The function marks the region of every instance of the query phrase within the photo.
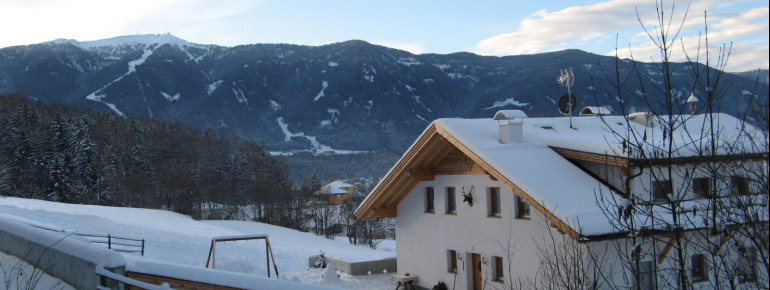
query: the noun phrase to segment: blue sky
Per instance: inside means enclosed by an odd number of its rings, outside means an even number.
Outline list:
[[[499,0],[477,1],[413,1],[399,0],[377,1],[264,0],[260,1],[232,0],[135,0],[131,1],[59,0],[0,0],[0,47],[37,43],[62,38],[86,41],[131,34],[169,33],[192,42],[230,46],[255,43],[284,43],[320,45],[356,39],[418,53],[447,53],[466,51],[484,55],[506,55],[529,54],[575,48],[599,54],[612,54],[618,42],[620,56],[628,56],[629,49],[637,59],[647,60],[659,58],[648,36],[644,35],[636,16],[637,9],[643,21],[654,31],[656,2],[652,0],[503,1]],[[733,43],[727,71],[741,71],[768,67],[769,4],[767,0],[740,0],[734,1],[694,0],[689,2],[666,1],[662,4],[667,14],[675,4],[674,20],[681,24],[685,8],[689,8],[680,42],[689,54],[695,54],[698,46],[698,33],[704,29],[704,11],[708,11],[709,39],[712,48],[717,49],[724,43]],[[672,56],[676,61],[685,58],[680,47],[675,49]]]

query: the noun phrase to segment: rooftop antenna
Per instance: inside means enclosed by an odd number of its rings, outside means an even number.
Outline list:
[[[574,75],[571,69],[564,69],[560,71],[560,77],[557,78],[558,83],[563,86],[567,87],[568,92],[560,98],[559,103],[559,109],[564,115],[569,115],[570,119],[570,128],[574,130],[572,123],[572,111],[575,109],[577,101],[575,96],[571,94],[571,88],[574,83]]]

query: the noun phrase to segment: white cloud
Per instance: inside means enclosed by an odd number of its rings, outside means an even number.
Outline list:
[[[645,61],[660,55],[659,51],[654,45],[647,34],[642,31],[640,20],[649,33],[656,34],[659,28],[655,5],[642,0],[611,0],[590,5],[571,7],[553,12],[541,10],[522,20],[518,31],[498,35],[482,40],[471,51],[485,55],[505,55],[530,54],[584,46],[589,47],[592,42],[596,42],[619,35],[619,47],[630,47],[636,58]],[[708,11],[709,34],[709,43],[713,52],[718,51],[722,43],[732,42],[733,47],[727,67],[727,71],[738,71],[768,66],[768,7],[757,8],[741,13],[719,11],[739,2],[726,3],[715,0],[701,0],[692,2],[689,6],[664,3],[662,8],[668,21],[668,14],[673,14],[672,24],[668,33],[670,37],[679,32],[679,37],[672,52],[673,61],[682,61],[686,59],[681,46],[683,44],[688,54],[695,54],[702,40],[698,36],[704,28],[704,11]],[[621,57],[630,56],[627,48],[618,52]],[[613,50],[609,55],[615,55]]]
[[[730,53],[725,70],[736,72],[751,70],[759,68],[768,68],[769,61],[768,36],[770,29],[768,22],[770,9],[766,8],[753,9],[742,13],[716,14],[715,18],[709,15],[708,37],[710,65],[717,65],[718,57],[721,52]],[[702,15],[690,15],[691,18],[699,18],[700,25],[673,43],[671,51],[671,61],[686,61],[688,56],[692,59],[702,63],[706,63],[705,48],[705,31],[701,31],[704,26]],[[633,45],[628,49],[619,49],[618,56],[629,59],[632,53],[638,60],[639,56],[652,57],[660,56],[659,50],[648,38],[647,41]],[[615,50],[608,54],[615,55]]]
[[[478,54],[490,55],[528,54],[565,48],[567,42],[573,40],[581,40],[586,41],[601,36],[606,33],[620,31],[637,24],[634,7],[642,0],[613,0],[592,5],[571,7],[555,12],[549,12],[545,10],[541,10],[522,20],[519,31],[494,36],[481,41],[472,50]]]
[[[37,43],[60,38],[69,38],[81,41],[100,39],[135,33],[170,33],[179,35],[179,30],[191,35],[202,34],[203,29],[222,25],[218,21],[249,10],[261,2],[244,0],[232,1],[199,0],[195,1],[169,0],[134,0],[130,1],[102,0],[98,1],[82,0],[59,1],[55,0],[44,0],[31,2],[18,1],[14,2],[0,1],[0,27],[4,27],[0,33],[0,47]]]

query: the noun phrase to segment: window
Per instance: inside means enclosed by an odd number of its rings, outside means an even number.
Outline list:
[[[433,187],[426,187],[425,192],[425,212],[428,213],[434,213],[435,209],[434,208],[434,191]]]
[[[656,289],[655,265],[653,261],[644,261],[639,263],[638,274],[638,280],[636,280],[637,285],[639,286],[638,289]]]
[[[756,281],[755,263],[756,249],[749,247],[738,247],[738,254],[739,254],[736,272],[740,282],[747,282]]]
[[[494,272],[494,281],[503,281],[504,276],[503,257],[493,256],[492,258],[493,262]]]
[[[517,209],[516,216],[518,218],[525,219],[529,219],[530,217],[530,205],[526,202],[520,197],[516,196]]]
[[[691,256],[691,278],[693,282],[698,282],[707,280],[706,269],[706,261],[703,254],[699,254]]]
[[[499,187],[490,187],[488,191],[488,216],[494,216],[499,217],[501,214],[500,195],[500,191]]]
[[[711,179],[709,178],[694,178],[692,181],[693,191],[695,195],[694,198],[706,198],[711,197]]]
[[[453,187],[447,187],[446,190],[446,214],[456,214],[456,207],[455,188]]]
[[[455,250],[448,250],[447,253],[447,271],[452,273],[456,273],[457,271],[457,254]]]
[[[731,194],[736,195],[741,195],[748,194],[749,192],[748,179],[744,177],[738,176],[732,176],[731,179]]]
[[[661,181],[653,181],[653,201],[668,201],[668,195],[672,193],[672,184],[670,180],[665,180]]]

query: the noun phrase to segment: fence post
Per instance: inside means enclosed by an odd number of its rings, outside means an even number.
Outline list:
[[[144,253],[144,249],[145,241],[146,240],[142,239],[141,254],[143,257]]]
[[[108,249],[111,249],[111,235],[108,234]]]

